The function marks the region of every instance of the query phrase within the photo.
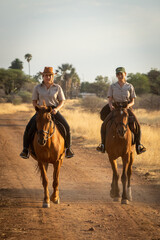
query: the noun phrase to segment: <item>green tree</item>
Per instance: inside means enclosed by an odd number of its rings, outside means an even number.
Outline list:
[[[34,78],[36,82],[40,82],[41,80],[41,72],[38,72],[37,74],[32,77]]]
[[[102,75],[98,75],[95,79],[96,82],[99,83],[103,83],[101,82],[108,84],[108,77],[107,76],[103,77]]]
[[[26,56],[24,56],[28,63],[29,73],[29,77],[30,75],[30,62],[32,58],[32,55],[28,53],[26,54],[24,55]]]
[[[23,69],[23,62],[21,61],[17,58],[15,60],[11,62],[11,66],[8,68],[21,70]]]
[[[140,94],[149,93],[150,89],[149,79],[147,75],[139,73],[133,74],[134,73],[129,73],[127,77],[127,81],[133,85],[137,94]]]
[[[9,94],[18,92],[24,85],[27,81],[27,77],[26,76],[23,72],[23,71],[16,69],[0,69],[0,85],[1,87],[4,91],[6,95],[10,95]]]
[[[99,97],[107,98],[107,94],[109,86],[108,77],[103,77],[102,75],[98,75],[95,79],[96,80],[92,83],[86,82],[82,82],[81,87],[81,92],[94,93]]]
[[[159,71],[156,69],[151,69],[149,73],[147,75],[149,79],[150,87],[150,89],[151,93],[158,95],[160,95],[160,71]]]

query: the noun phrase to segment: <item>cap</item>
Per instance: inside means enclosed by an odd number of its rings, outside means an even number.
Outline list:
[[[121,73],[125,72],[124,73],[126,72],[124,67],[119,67],[117,68],[116,69],[116,74],[120,72]]]

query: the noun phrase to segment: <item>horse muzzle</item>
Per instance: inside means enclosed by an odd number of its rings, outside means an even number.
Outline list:
[[[38,139],[38,144],[42,145],[40,146],[45,146],[47,141],[44,139]]]
[[[118,136],[121,138],[124,138],[127,131],[127,130],[122,127],[122,128],[117,129]]]

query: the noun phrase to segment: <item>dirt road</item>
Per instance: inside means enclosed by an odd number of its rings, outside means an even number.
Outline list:
[[[24,240],[23,239],[43,240],[62,239],[67,240],[104,239],[109,240],[130,239],[149,239],[156,240],[160,239],[160,186],[143,178],[133,173],[132,180],[132,184],[133,202],[128,205],[123,205],[113,202],[109,195],[112,176],[111,169],[106,154],[99,154],[93,149],[87,149],[79,139],[73,141],[73,148],[76,156],[72,159],[64,159],[60,174],[60,193],[61,203],[58,205],[51,204],[50,209],[42,209],[43,189],[39,175],[36,171],[36,162],[31,158],[25,161],[18,156],[22,148],[22,140],[23,132],[30,115],[23,112],[14,115],[0,115],[0,219],[0,239]],[[48,172],[50,182],[49,189],[52,194],[52,166],[50,166]]]

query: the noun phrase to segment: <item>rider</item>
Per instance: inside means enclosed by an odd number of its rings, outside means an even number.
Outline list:
[[[43,82],[34,87],[32,98],[32,102],[34,107],[37,105],[43,105],[43,100],[45,100],[47,106],[51,106],[53,109],[52,114],[54,115],[55,119],[61,122],[64,126],[66,130],[66,138],[65,142],[66,150],[66,158],[70,158],[74,156],[74,154],[70,146],[71,145],[70,128],[67,122],[64,117],[60,114],[59,110],[63,107],[65,99],[65,97],[62,89],[59,85],[54,83],[54,77],[53,68],[51,67],[45,67],[43,72],[41,74],[43,78]],[[23,150],[20,154],[21,157],[26,159],[29,158],[29,146],[31,137],[32,137],[36,130],[36,113],[31,119],[27,125],[24,133],[23,142]]]
[[[117,82],[112,84],[109,89],[107,97],[109,98],[109,102],[110,103],[105,106],[105,120],[101,118],[101,119],[105,121],[102,123],[101,130],[101,144],[95,149],[100,152],[104,153],[105,151],[105,144],[106,124],[109,119],[109,113],[115,109],[114,104],[114,103],[119,102],[117,103],[122,103],[126,102],[129,115],[136,123],[137,128],[136,131],[133,129],[131,129],[135,136],[136,150],[137,154],[140,154],[146,151],[146,148],[140,143],[141,135],[140,125],[136,117],[132,111],[132,108],[131,108],[134,104],[134,100],[136,96],[134,88],[132,84],[126,82],[126,72],[124,67],[118,67],[116,70],[116,76],[118,80]]]

